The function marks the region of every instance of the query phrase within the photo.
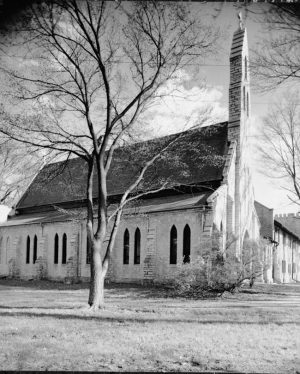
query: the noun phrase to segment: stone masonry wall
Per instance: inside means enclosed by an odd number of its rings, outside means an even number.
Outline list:
[[[257,239],[259,222],[255,212],[253,191],[250,164],[250,153],[248,139],[249,126],[251,125],[250,116],[250,86],[249,63],[247,40],[247,33],[245,29],[240,29],[234,33],[230,57],[230,76],[229,99],[229,113],[228,136],[229,141],[236,142],[235,182],[235,191],[233,200],[229,199],[228,203],[228,207],[234,204],[234,234],[239,238],[236,244],[236,253],[240,257],[244,237],[247,232],[251,238]]]
[[[72,222],[56,222],[47,224],[37,224],[3,227],[0,230],[0,236],[5,243],[9,240],[9,247],[7,251],[7,255],[3,262],[0,263],[0,274],[25,279],[39,279],[43,278],[54,279],[63,279],[68,276],[76,277],[77,273],[78,229]],[[67,264],[62,264],[62,237],[65,232],[67,236]],[[58,264],[54,264],[54,239],[56,232],[59,236],[59,243]],[[35,263],[33,257],[34,237],[37,236],[37,258]],[[26,262],[27,244],[28,235],[30,239],[30,250],[29,263]],[[72,267],[72,271],[70,264],[72,258]]]

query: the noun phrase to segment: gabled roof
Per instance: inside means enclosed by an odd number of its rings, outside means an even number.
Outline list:
[[[221,181],[225,155],[228,147],[227,136],[227,122],[184,132],[181,136],[156,163],[147,170],[143,182],[139,187],[142,191],[157,188],[166,180],[176,185],[197,185],[208,182]],[[86,194],[86,187],[87,167],[85,161],[80,158],[75,158],[67,161],[50,164],[44,167],[38,174],[15,208],[20,211],[28,208],[59,204],[69,202],[85,200]],[[174,138],[176,134],[147,141],[116,149],[107,179],[108,195],[113,196],[122,194],[135,178],[142,165]],[[93,188],[95,198],[97,191],[97,182],[94,176]]]
[[[274,221],[273,218],[273,209],[268,208],[264,205],[256,201],[254,201],[255,209],[259,218],[261,224],[260,233],[262,237],[269,238],[273,238]]]

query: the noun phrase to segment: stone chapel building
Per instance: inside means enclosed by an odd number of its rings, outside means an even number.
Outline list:
[[[179,178],[185,186],[192,185],[198,187],[193,190],[169,191],[143,199],[139,203],[138,210],[132,215],[134,208],[125,210],[119,229],[108,276],[114,282],[156,281],[172,273],[177,264],[196,257],[202,239],[210,237],[215,229],[225,236],[230,233],[238,237],[235,249],[237,257],[241,256],[244,238],[259,238],[260,223],[255,209],[253,189],[249,164],[249,149],[247,136],[251,122],[249,62],[246,28],[241,27],[234,33],[230,55],[229,120],[211,127],[214,131],[204,136],[200,136],[204,129],[192,130],[186,136],[196,142],[204,142],[218,155],[224,156],[225,161],[222,166],[214,165],[203,167],[194,163],[192,156],[185,155],[185,161],[191,168],[188,176]],[[90,272],[90,259],[87,250],[85,221],[75,221],[64,212],[55,208],[62,207],[66,210],[73,208],[84,208],[85,201],[85,183],[80,159],[72,159],[58,176],[43,185],[43,175],[57,164],[47,165],[40,171],[16,206],[15,214],[0,226],[0,275],[7,275],[28,279],[32,278],[63,279],[70,277],[77,279],[88,279]],[[112,177],[108,187],[110,196],[114,197],[122,192],[117,184],[120,179],[116,172]],[[168,172],[173,172],[171,159]]]

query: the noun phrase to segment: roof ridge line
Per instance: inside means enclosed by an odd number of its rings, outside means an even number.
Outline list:
[[[125,146],[121,146],[116,148],[116,150],[122,148],[149,142],[154,140],[167,138],[173,136],[175,136],[182,133],[182,134],[210,127],[221,126],[225,125],[226,123],[228,126],[229,121],[222,121],[224,122],[220,122],[205,126],[198,127],[185,130],[174,133],[168,135],[164,135],[159,137],[149,139],[128,144]],[[45,165],[41,170],[45,168],[50,165],[53,165],[61,163],[68,161],[77,160],[81,158],[81,157],[77,156],[79,157],[75,157],[60,161],[52,162],[48,164]]]

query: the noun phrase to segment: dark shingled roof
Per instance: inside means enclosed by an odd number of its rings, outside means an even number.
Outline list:
[[[288,229],[287,227],[277,220],[277,219],[278,218],[274,219],[274,225],[276,230],[276,227],[278,227],[284,231],[288,234],[292,236],[299,241],[300,241],[300,239],[298,235],[294,232]]]
[[[163,182],[167,180],[177,185],[191,185],[222,180],[223,165],[228,146],[227,137],[227,122],[219,124],[185,132],[163,156],[146,172],[143,184],[138,187],[144,191],[159,187]],[[85,161],[79,158],[75,158],[67,161],[50,164],[44,167],[35,178],[17,205],[16,209],[21,210],[34,207],[84,200],[86,195],[86,185],[87,167]],[[121,195],[133,180],[144,163],[176,135],[159,138],[125,147],[120,147],[115,151],[107,181],[109,196]],[[94,177],[94,197],[97,192],[97,183]]]
[[[275,215],[275,217],[276,221],[293,233],[297,236],[300,237],[300,215],[299,213],[293,214],[295,213],[286,213],[288,214],[283,214]]]

